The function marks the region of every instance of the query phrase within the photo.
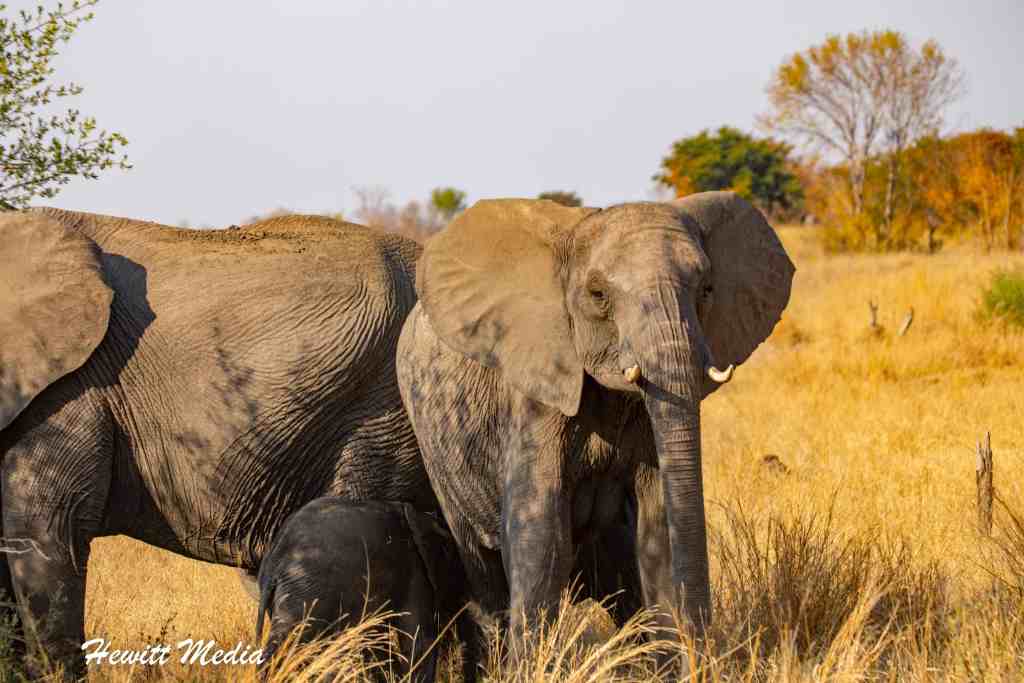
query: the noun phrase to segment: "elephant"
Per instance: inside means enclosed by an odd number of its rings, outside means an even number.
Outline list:
[[[382,609],[398,614],[393,621],[401,633],[402,669],[397,672],[400,677],[407,673],[409,666],[423,658],[410,680],[426,682],[434,681],[438,648],[432,647],[440,632],[454,619],[467,647],[463,659],[463,681],[476,680],[480,636],[465,601],[466,585],[461,561],[453,540],[442,522],[406,503],[373,502],[353,503],[337,497],[322,497],[309,502],[286,520],[260,565],[258,579],[260,594],[256,636],[261,637],[265,612],[271,616],[271,630],[263,655],[265,665],[274,656],[289,633],[305,619],[309,620],[299,639],[305,641],[342,630],[363,614]]]
[[[21,552],[0,557],[0,589],[15,596],[22,626],[30,637],[29,664],[41,653],[70,672],[82,672],[83,610],[90,542],[95,537],[120,534],[196,559],[254,571],[286,516],[318,496],[342,495],[351,500],[398,500],[425,511],[438,510],[398,389],[394,361],[401,326],[415,303],[415,265],[421,246],[398,235],[322,217],[290,215],[227,230],[187,230],[127,219],[46,208],[0,214],[0,429],[2,538],[22,540]]]
[[[478,202],[428,241],[417,265],[418,300],[403,328],[396,356],[399,386],[421,448],[423,462],[460,551],[475,598],[485,610],[506,613],[514,631],[550,615],[563,590],[576,578],[582,596],[599,598],[620,590],[613,617],[620,623],[641,604],[651,607],[660,626],[672,627],[675,613],[689,632],[701,638],[712,617],[702,470],[700,406],[769,335],[788,303],[795,268],[778,237],[758,209],[733,192],[707,192],[668,202],[633,202],[604,208],[567,207],[543,200],[496,199]]]

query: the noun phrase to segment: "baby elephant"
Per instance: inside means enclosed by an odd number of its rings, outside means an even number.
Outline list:
[[[290,631],[308,616],[309,622],[301,637],[302,641],[337,632],[380,607],[399,614],[393,624],[400,630],[401,652],[406,661],[398,665],[402,675],[431,647],[439,632],[468,600],[465,574],[452,537],[441,522],[405,503],[349,502],[341,498],[325,497],[311,501],[287,519],[261,564],[258,577],[260,592],[257,634],[261,636],[264,612],[270,611],[271,629],[263,660],[268,662]],[[463,680],[475,680],[480,640],[477,624],[466,609],[456,624],[465,643]],[[433,681],[439,648],[435,647],[411,677],[415,681]]]

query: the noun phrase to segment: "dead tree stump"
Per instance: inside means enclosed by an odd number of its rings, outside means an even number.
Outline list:
[[[878,305],[873,301],[869,299],[868,303],[870,314],[870,321],[869,326],[872,331],[876,331],[880,329],[880,326],[877,321]]]
[[[986,432],[984,443],[979,441],[977,447],[976,480],[976,499],[979,531],[986,536],[991,534],[993,519],[994,487],[993,482],[993,457],[991,446],[990,432]]]

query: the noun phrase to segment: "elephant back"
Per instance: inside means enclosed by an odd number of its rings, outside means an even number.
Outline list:
[[[297,214],[273,217],[242,226],[232,225],[222,229],[197,229],[172,227],[155,222],[44,207],[29,210],[29,214],[46,217],[71,230],[81,233],[102,246],[121,246],[130,243],[171,258],[189,255],[200,258],[206,255],[238,255],[251,256],[296,253],[344,254],[350,260],[372,257],[381,250],[404,262],[404,266],[415,265],[421,251],[420,246],[412,240],[393,233],[324,216]]]
[[[133,357],[153,343],[193,357],[209,355],[211,347],[223,353],[242,353],[254,327],[267,330],[260,355],[289,352],[298,359],[305,351],[287,336],[287,324],[304,325],[300,341],[342,339],[337,328],[355,317],[372,318],[376,332],[366,342],[396,338],[402,322],[415,303],[414,272],[421,248],[414,241],[375,229],[319,216],[286,216],[222,230],[191,230],[125,218],[47,208],[0,215],[0,429],[10,423],[44,388],[83,365],[114,325],[130,343],[110,347]],[[111,381],[124,381],[131,357],[117,361]],[[222,336],[212,340],[210,329]]]

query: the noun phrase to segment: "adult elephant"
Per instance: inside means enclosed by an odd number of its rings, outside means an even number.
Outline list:
[[[123,534],[193,558],[242,567],[254,573],[275,530],[291,512],[325,493],[357,499],[403,500],[427,510],[437,509],[397,387],[393,358],[401,327],[415,302],[414,277],[419,245],[398,236],[320,217],[288,216],[225,231],[181,230],[138,221],[49,209],[0,216],[0,453],[2,457],[2,535],[17,552],[0,558],[0,587],[14,593],[26,629],[49,658],[80,671],[85,581],[90,541],[97,536]]]
[[[671,624],[670,612],[677,609],[699,634],[711,616],[701,457],[700,405],[770,333],[788,302],[794,267],[775,233],[757,209],[733,193],[701,193],[672,203],[629,203],[602,210],[563,207],[546,201],[500,200],[478,202],[428,243],[418,265],[417,287],[421,299],[405,324],[398,348],[398,378],[432,484],[457,541],[478,599],[490,610],[510,607],[513,626],[554,604],[576,573],[582,575],[584,593],[600,597],[620,588],[619,621],[640,603],[657,607],[662,623]]]

